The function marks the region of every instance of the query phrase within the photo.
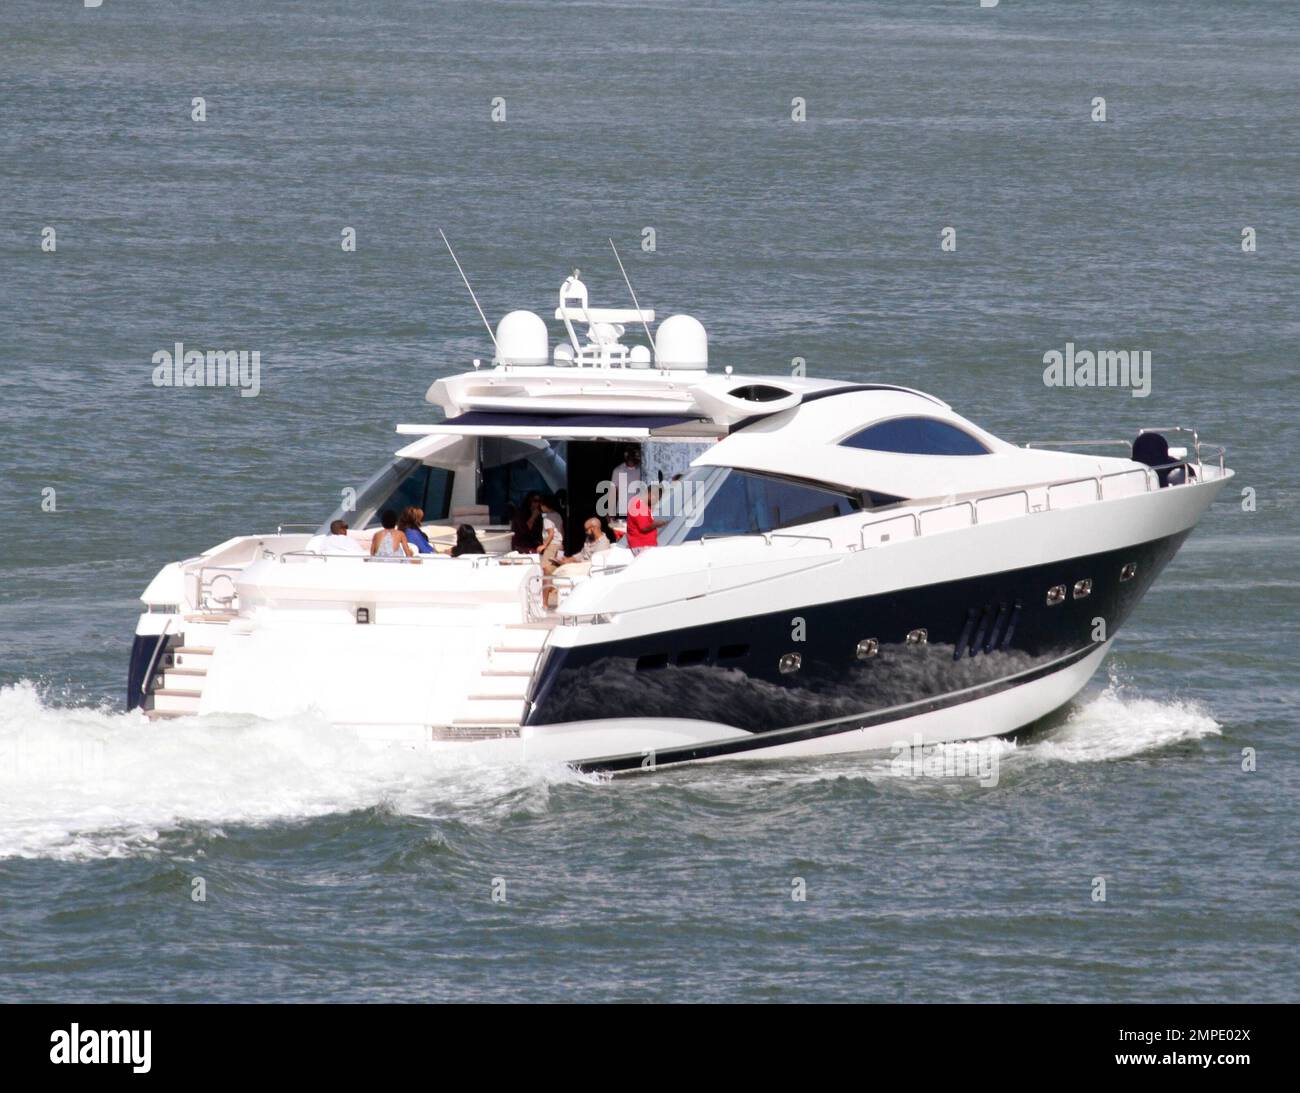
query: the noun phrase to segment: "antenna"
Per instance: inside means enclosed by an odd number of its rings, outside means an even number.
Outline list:
[[[494,333],[454,252],[451,245],[444,232],[439,228],[439,233],[451,256],[478,312],[483,322],[496,351],[497,358],[505,365],[509,364],[502,353]]]
[[[630,293],[633,303],[641,317],[642,324],[653,351],[657,354],[657,347],[637,300],[636,295],[613,240],[608,239]]]

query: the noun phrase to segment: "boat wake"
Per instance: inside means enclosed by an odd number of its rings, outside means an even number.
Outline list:
[[[35,686],[27,681],[0,688],[0,858],[35,857],[76,860],[154,853],[162,834],[179,827],[292,822],[375,807],[401,815],[486,823],[521,810],[545,811],[552,785],[594,780],[562,766],[488,764],[469,754],[421,751],[366,741],[309,713],[269,722],[249,716],[223,715],[152,722],[140,715],[86,707],[55,707],[45,704]]]
[[[457,752],[427,752],[365,741],[310,714],[270,721],[230,714],[152,722],[140,716],[91,707],[48,706],[31,682],[0,687],[0,858],[92,859],[157,854],[163,834],[183,827],[290,823],[366,809],[379,809],[398,815],[490,824],[520,810],[544,814],[555,786],[608,784],[560,765],[504,764]],[[1036,763],[1093,763],[1126,758],[1218,734],[1221,726],[1195,703],[1128,696],[1114,678],[1105,690],[1070,707],[1060,721],[1025,742],[993,741],[1002,771]],[[748,778],[785,781],[857,776],[876,782],[907,776],[887,754],[810,761],[698,767],[688,779],[693,791]]]

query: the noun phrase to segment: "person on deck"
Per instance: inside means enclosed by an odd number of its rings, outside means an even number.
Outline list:
[[[435,553],[434,549],[421,527],[424,517],[424,511],[415,506],[409,506],[402,511],[398,525],[399,530],[404,532],[408,541],[419,553],[426,554]]]
[[[408,541],[405,533],[397,528],[398,515],[394,510],[388,509],[381,513],[382,530],[376,531],[372,539],[370,554],[375,560],[388,562],[405,561],[416,553]]]
[[[584,524],[585,539],[583,545],[577,554],[570,556],[565,556],[562,560],[563,565],[590,563],[594,555],[609,549],[611,544],[605,533],[600,520],[594,516],[587,519]]]
[[[340,518],[330,523],[328,535],[313,536],[306,545],[307,550],[318,554],[340,556],[366,556],[365,548],[350,537],[348,533],[348,524]]]
[[[639,490],[643,481],[640,452],[635,448],[627,448],[624,454],[624,462],[614,469],[611,476],[613,487],[613,503],[612,516],[621,517],[628,515],[630,502]]]
[[[523,554],[536,553],[543,542],[540,494],[532,492],[527,495],[522,505],[516,512],[511,521],[511,551]]]
[[[657,531],[669,522],[667,519],[656,520],[651,507],[658,501],[658,487],[652,487],[649,491],[639,492],[631,501],[628,507],[627,532],[627,545],[634,553],[658,545]]]
[[[543,568],[547,573],[554,570],[563,554],[564,528],[562,518],[557,510],[557,502],[554,496],[548,495],[541,499],[540,504],[543,522],[543,536],[540,551]]]
[[[456,542],[449,552],[452,557],[459,557],[465,555],[484,555],[486,550],[478,538],[474,527],[469,524],[460,524],[456,532]]]

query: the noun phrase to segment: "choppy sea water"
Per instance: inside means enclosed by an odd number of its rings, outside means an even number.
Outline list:
[[[1300,14],[1284,3],[1010,3],[653,5],[114,3],[94,9],[11,0],[0,11],[0,812],[0,999],[1059,1000],[1297,1000],[1297,490],[1295,485]],[[393,423],[428,419],[424,388],[489,350],[436,233],[450,234],[489,314],[550,307],[562,276],[580,265],[596,302],[624,300],[605,236],[616,238],[644,304],[705,321],[715,365],[778,375],[801,356],[812,374],[906,383],[932,391],[1007,439],[1129,435],[1140,425],[1193,424],[1228,451],[1239,478],[1221,499],[1145,599],[1092,687],[1032,736],[998,747],[999,781],[906,776],[883,755],[784,763],[729,763],[618,780],[367,747],[304,713],[281,722],[219,717],[154,725],[120,711],[137,596],[157,568],[237,533],[318,518],[397,446]],[[175,344],[261,352],[261,394],[154,388],[150,357]],[[1066,346],[1151,350],[1152,393],[1043,386],[1043,354]]]

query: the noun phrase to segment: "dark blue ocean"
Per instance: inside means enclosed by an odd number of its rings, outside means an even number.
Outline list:
[[[0,15],[0,1001],[495,1000],[561,1001],[1300,1001],[1297,702],[1300,199],[1300,7],[1264,0],[780,3],[270,2],[3,0]],[[449,234],[488,314],[551,308],[562,277],[579,266],[596,302],[623,306],[624,288],[605,239],[616,240],[644,305],[705,321],[714,366],[777,375],[803,357],[809,374],[916,385],[1007,439],[1131,436],[1139,426],[1195,425],[1239,474],[1153,588],[1088,690],[1031,736],[1001,746],[999,781],[903,777],[886,756],[708,766],[617,780],[366,747],[307,712],[275,723],[223,716],[152,724],[124,711],[125,673],[140,591],[161,566],[239,534],[320,518],[400,444],[393,425],[431,419],[424,389],[491,349],[436,231]],[[260,352],[261,393],[154,387],[152,355],[175,345]],[[1042,357],[1069,344],[1152,352],[1151,391],[1045,386]]]

